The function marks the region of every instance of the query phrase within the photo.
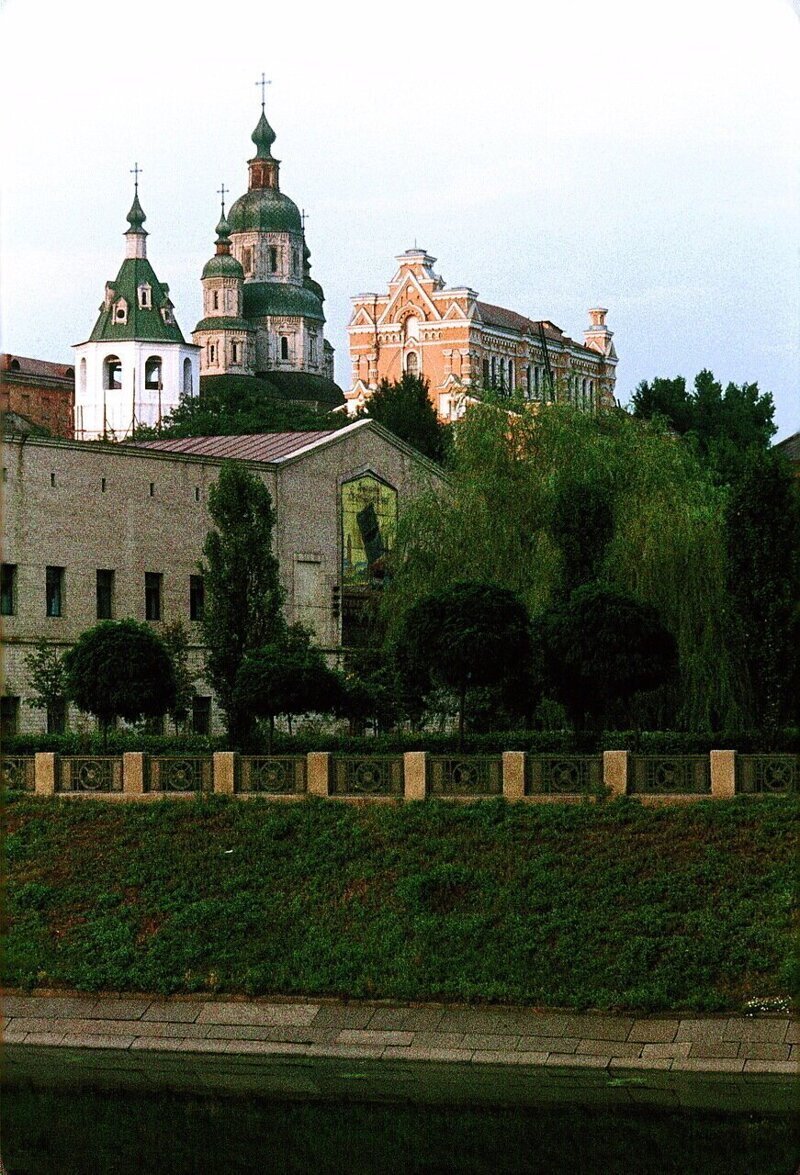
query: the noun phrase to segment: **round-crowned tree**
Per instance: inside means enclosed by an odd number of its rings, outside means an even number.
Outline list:
[[[575,590],[567,599],[556,604],[539,617],[534,626],[535,645],[541,654],[547,686],[562,704],[576,728],[601,724],[611,704],[627,703],[635,693],[654,689],[666,683],[677,670],[678,660],[675,638],[662,622],[655,608],[600,584],[587,584]]]
[[[175,706],[176,684],[172,659],[164,644],[148,625],[129,619],[117,621],[104,621],[85,631],[64,657],[68,695],[80,709],[93,714],[105,728],[117,717],[133,722],[142,718],[162,716]]]
[[[531,657],[530,625],[527,610],[515,594],[494,584],[460,582],[423,598],[410,608],[404,618],[398,641],[406,672],[416,673],[422,682],[443,686],[457,694],[459,705],[459,740],[463,743],[466,696],[470,688],[527,680]]]

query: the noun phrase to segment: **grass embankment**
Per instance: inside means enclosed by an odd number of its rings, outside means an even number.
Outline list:
[[[217,799],[136,804],[23,798],[8,805],[6,853],[10,925],[4,956],[5,984],[170,992],[206,990],[418,999],[498,1000],[575,1007],[737,1009],[749,997],[784,995],[797,985],[797,963],[792,961],[792,916],[796,894],[800,799],[761,799],[649,809],[627,800],[601,805],[509,806],[500,800],[463,806],[436,802],[398,806],[350,806],[324,801],[293,804]]]

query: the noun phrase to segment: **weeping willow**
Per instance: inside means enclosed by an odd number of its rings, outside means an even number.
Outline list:
[[[729,649],[723,491],[712,484],[689,446],[656,426],[616,411],[594,418],[563,404],[510,416],[503,408],[484,404],[472,408],[457,426],[448,481],[411,502],[401,518],[383,607],[391,631],[407,608],[424,595],[463,579],[496,583],[517,593],[535,618],[564,586],[562,558],[553,525],[555,503],[565,491],[573,495],[577,517],[581,510],[581,487],[603,486],[612,514],[613,526],[598,575],[610,585],[654,606],[677,639],[680,667],[680,687],[649,702],[648,717],[695,730],[733,729],[742,722],[743,681]]]

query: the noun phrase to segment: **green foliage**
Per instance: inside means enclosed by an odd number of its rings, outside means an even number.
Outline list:
[[[439,424],[436,410],[429,396],[429,387],[427,381],[419,377],[405,373],[399,381],[390,382],[383,379],[360,415],[374,419],[427,457],[440,463],[444,460],[448,449],[449,428]]]
[[[321,650],[312,644],[308,631],[298,624],[292,626],[277,640],[249,652],[245,657],[237,674],[235,694],[236,703],[242,713],[270,719],[268,751],[272,753],[275,716],[311,713],[331,713],[337,706],[341,697],[338,677],[328,666]]]
[[[709,370],[703,370],[695,378],[693,392],[687,391],[684,378],[645,380],[638,387],[631,400],[634,416],[643,419],[663,418],[676,432],[693,440],[702,458],[711,467],[718,482],[726,483],[736,476],[748,451],[754,449],[764,452],[776,430],[774,423],[774,403],[771,393],[760,393],[757,383],[737,385],[730,382],[724,390]]]
[[[657,422],[645,422],[618,411],[593,417],[561,404],[512,416],[498,407],[482,404],[470,409],[456,428],[449,481],[415,500],[402,515],[383,607],[392,633],[396,632],[404,613],[423,596],[465,579],[494,582],[518,595],[534,618],[566,591],[570,563],[563,555],[565,503],[577,487],[589,485],[603,512],[610,510],[614,530],[599,559],[599,542],[589,555],[606,585],[653,606],[678,642],[679,669],[678,685],[660,690],[637,716],[637,724],[653,728],[676,726],[695,730],[734,729],[743,724],[745,696],[728,629],[727,556],[723,511],[724,491],[715,487],[690,446],[680,444]],[[589,532],[589,517],[575,500],[578,537]]]
[[[668,681],[677,668],[677,651],[674,637],[663,626],[655,609],[628,596],[596,584],[586,584],[548,610],[539,618],[537,626],[545,669],[545,678],[555,697],[562,702],[575,725],[580,728],[587,724],[598,727],[607,716],[610,702],[625,703],[637,692],[655,689]]]
[[[176,686],[175,702],[169,713],[178,734],[180,727],[184,726],[190,713],[196,691],[194,686],[197,676],[189,667],[189,638],[185,626],[178,620],[168,624],[163,624],[161,631],[161,638],[171,657]]]
[[[252,736],[252,722],[237,702],[236,689],[238,673],[248,653],[283,638],[287,629],[282,610],[285,593],[280,583],[277,559],[272,550],[272,534],[275,518],[269,491],[259,477],[235,462],[224,462],[219,477],[209,492],[209,513],[216,528],[208,532],[203,549],[205,563],[201,568],[205,586],[205,601],[202,625],[207,652],[206,675],[225,714],[229,738],[235,747]]]
[[[443,686],[457,693],[459,710],[459,732],[463,740],[465,707],[467,691],[474,687],[499,685],[510,680],[519,685],[524,674],[519,671],[531,664],[529,620],[525,607],[513,593],[492,583],[459,582],[419,600],[407,611],[397,642],[402,651],[405,672],[413,675],[424,692],[427,684]]]
[[[16,799],[7,807],[8,929],[2,979],[9,985],[162,991],[208,991],[361,996],[401,1000],[498,1000],[564,1007],[737,1010],[747,998],[786,995],[793,952],[792,915],[800,798],[784,797],[650,809],[628,799],[601,805],[510,805],[500,801],[463,805],[432,801],[417,804],[354,806],[312,801],[292,806],[214,798],[150,805],[80,804],[32,797]]]
[[[163,643],[148,625],[126,619],[118,621],[104,621],[85,631],[74,645],[63,656],[68,694],[81,710],[93,714],[106,726],[117,717],[131,722],[148,717],[160,717],[175,705],[175,677],[171,658]]]
[[[611,491],[607,484],[587,477],[581,470],[571,468],[564,471],[555,489],[550,525],[550,536],[561,551],[563,562],[563,591],[568,592],[599,577],[608,546],[613,536],[614,522],[611,504]]]
[[[40,638],[35,644],[33,650],[24,657],[24,662],[33,694],[28,700],[30,705],[37,709],[43,709],[47,711],[48,732],[58,733],[64,729],[66,715],[67,693],[66,675],[63,657],[45,638]]]
[[[734,482],[726,506],[726,527],[728,551],[728,586],[733,606],[733,628],[737,638],[738,656],[746,666],[749,690],[749,711],[757,722],[772,730],[785,722],[796,721],[800,712],[800,485],[788,464],[777,453],[750,451],[740,477]]]
[[[159,436],[183,437],[225,435],[240,435],[269,432],[335,429],[347,423],[347,417],[341,414],[317,413],[306,405],[283,397],[278,389],[265,380],[254,377],[228,377],[201,380],[200,395],[182,393],[176,407],[165,418],[160,430],[145,428],[137,430],[137,439],[153,439]]]

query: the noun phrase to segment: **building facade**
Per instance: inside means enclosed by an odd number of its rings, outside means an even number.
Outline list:
[[[397,258],[399,266],[384,294],[365,293],[353,298],[353,311],[348,329],[352,372],[351,389],[345,393],[349,412],[355,415],[383,379],[398,381],[405,372],[425,378],[440,420],[449,421],[459,417],[469,399],[482,389],[520,393],[530,401],[566,400],[590,412],[613,405],[617,357],[606,321],[606,308],[590,309],[590,326],[584,332],[584,343],[576,342],[549,320],[533,320],[515,312],[479,300],[478,293],[469,287],[448,288],[433,268],[436,260],[423,249],[410,249]]]
[[[145,216],[139,201],[137,180],[133,203],[127,217],[126,255],[115,281],[106,283],[104,299],[89,340],[74,347],[76,359],[75,436],[79,439],[126,439],[140,425],[155,426],[178,403],[181,392],[195,392],[199,385],[198,347],[187,344],[177,323],[168,285],[159,281],[147,256]]]
[[[75,377],[74,366],[6,354],[0,357],[0,414],[18,417],[36,426],[46,429],[53,435],[69,439],[73,437],[74,423]]]
[[[271,153],[276,136],[266,117],[262,103],[262,113],[251,138],[257,151],[248,162],[249,176],[248,191],[233,202],[226,219],[224,204],[217,232],[216,251],[203,270],[203,316],[192,335],[200,350],[201,375],[266,375],[271,372],[300,373],[333,379],[333,349],[324,337],[323,289],[311,276],[310,253],[306,243],[303,218],[297,205],[280,190],[280,163]]]
[[[62,651],[99,620],[129,617],[160,626],[181,620],[189,633],[192,666],[197,675],[196,730],[220,727],[210,688],[202,679],[204,657],[200,624],[204,592],[200,566],[204,539],[211,526],[207,496],[224,459],[240,459],[266,483],[277,514],[273,542],[286,594],[286,618],[309,626],[321,646],[333,651],[358,641],[359,608],[381,578],[383,557],[391,549],[398,510],[404,501],[441,477],[435,466],[373,421],[361,420],[336,431],[162,440],[142,446],[59,441],[48,438],[6,438],[3,451],[4,498],[2,579],[0,589],[4,652],[2,717],[5,730],[42,730],[47,715],[33,707],[25,658],[41,638]]]

